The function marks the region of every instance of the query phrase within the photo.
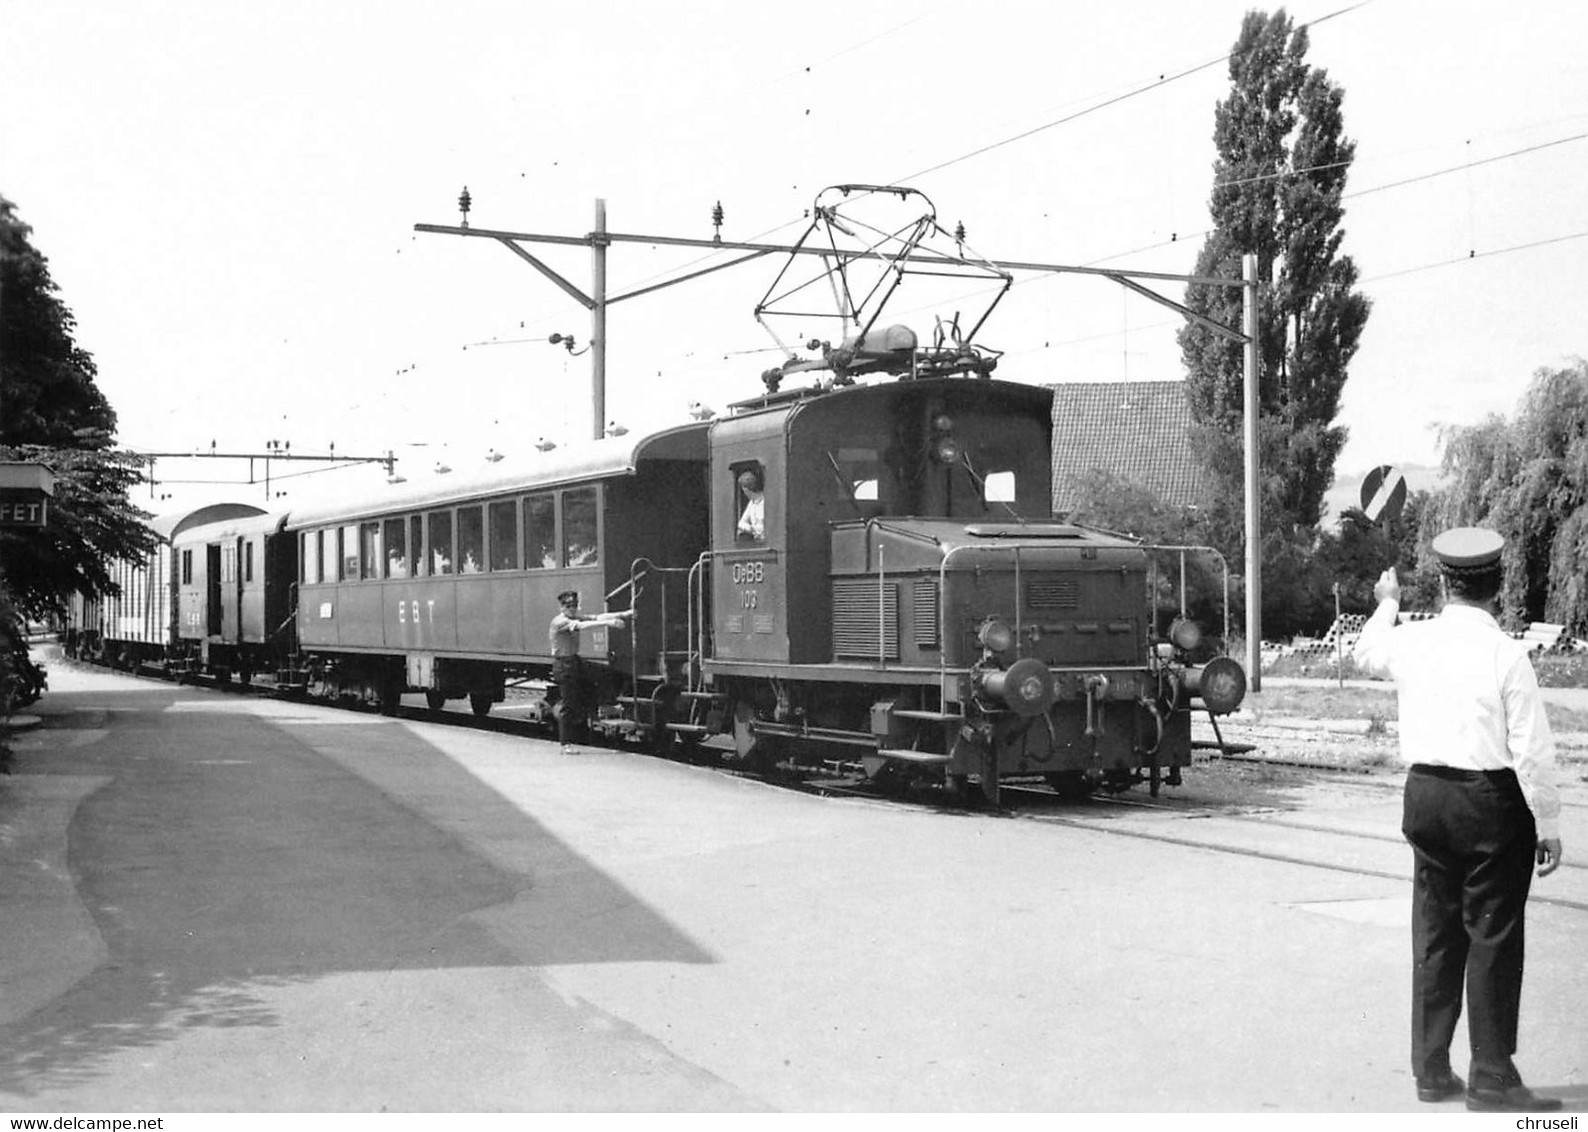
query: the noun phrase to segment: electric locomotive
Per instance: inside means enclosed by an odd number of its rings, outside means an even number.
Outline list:
[[[712,544],[704,565],[710,615],[693,696],[709,695],[708,720],[734,758],[763,763],[818,761],[852,764],[881,784],[928,778],[960,789],[975,779],[990,798],[1010,778],[1045,779],[1066,795],[1146,780],[1174,784],[1191,757],[1190,710],[1233,711],[1245,692],[1244,672],[1226,656],[1200,667],[1185,662],[1191,629],[1178,626],[1179,641],[1158,634],[1148,597],[1149,550],[1135,542],[1053,519],[1050,472],[1051,392],[1042,388],[966,376],[907,377],[875,385],[824,385],[745,401],[711,429]],[[746,482],[763,484],[759,531],[741,523]],[[910,350],[909,333],[893,332],[901,352]]]

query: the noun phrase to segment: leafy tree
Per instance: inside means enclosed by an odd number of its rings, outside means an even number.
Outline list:
[[[1283,12],[1248,12],[1230,60],[1231,93],[1215,110],[1216,157],[1210,207],[1215,226],[1198,256],[1196,275],[1239,278],[1243,253],[1256,254],[1260,287],[1257,313],[1260,489],[1264,531],[1264,625],[1294,619],[1292,576],[1282,572],[1312,545],[1346,430],[1334,424],[1347,374],[1370,310],[1369,301],[1354,289],[1359,273],[1349,256],[1342,255],[1342,196],[1355,145],[1343,135],[1342,92],[1323,71],[1305,63],[1309,36]],[[1244,543],[1237,517],[1243,496],[1244,346],[1190,322],[1179,334],[1193,414],[1202,427],[1198,447],[1214,478],[1224,515],[1212,529],[1231,555]],[[1191,283],[1185,300],[1191,309],[1229,327],[1242,325],[1242,294],[1238,288]]]
[[[74,342],[75,318],[57,296],[58,288],[50,276],[47,259],[30,244],[31,228],[17,218],[14,204],[0,195],[0,353],[0,444],[28,444],[74,448],[83,447],[81,430],[96,430],[102,448],[115,428],[116,416],[94,382],[97,372],[92,356]]]
[[[74,592],[108,593],[114,589],[104,564],[113,558],[138,556],[153,545],[153,536],[143,522],[149,516],[129,503],[128,491],[143,479],[139,457],[114,449],[115,414],[95,384],[96,370],[92,356],[74,342],[75,318],[59,298],[45,257],[31,245],[31,228],[17,219],[14,204],[0,196],[0,459],[43,463],[56,473],[56,493],[49,506],[49,525],[43,529],[13,528],[0,530],[0,559],[5,569],[4,583],[20,614],[39,619],[61,610]]]
[[[1482,525],[1497,529],[1506,539],[1506,578],[1501,594],[1502,609],[1511,624],[1539,621],[1564,624],[1572,635],[1588,636],[1588,363],[1579,358],[1566,367],[1538,370],[1513,420],[1494,415],[1477,424],[1446,430],[1444,466],[1448,482],[1434,504],[1439,526]]]
[[[1153,490],[1098,468],[1080,477],[1073,486],[1076,502],[1069,515],[1074,522],[1122,534],[1156,546],[1175,547],[1209,547],[1205,518],[1199,509],[1188,509],[1168,503]],[[1226,613],[1233,627],[1240,615],[1240,562],[1229,563],[1230,609],[1225,608],[1225,573],[1218,561],[1204,554],[1187,553],[1184,557],[1186,582],[1184,600],[1185,611],[1212,638],[1222,631]],[[1181,554],[1173,551],[1155,552],[1154,601],[1157,630],[1163,631],[1181,610],[1180,573]]]

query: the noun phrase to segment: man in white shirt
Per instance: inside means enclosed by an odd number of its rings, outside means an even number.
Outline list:
[[[1414,851],[1412,1061],[1420,1101],[1451,1100],[1465,1090],[1467,1108],[1477,1111],[1554,1111],[1562,1102],[1528,1090],[1514,1064],[1523,969],[1524,912],[1535,863],[1540,877],[1554,871],[1562,858],[1554,744],[1526,646],[1502,632],[1494,616],[1503,575],[1501,535],[1481,528],[1460,528],[1440,534],[1432,546],[1443,576],[1446,604],[1438,618],[1398,626],[1400,587],[1392,567],[1374,585],[1377,604],[1354,649],[1357,668],[1370,675],[1393,678],[1398,686],[1400,753],[1408,765],[1402,830]],[[1467,1085],[1451,1071],[1449,1048],[1461,1008],[1466,983],[1471,1060]]]

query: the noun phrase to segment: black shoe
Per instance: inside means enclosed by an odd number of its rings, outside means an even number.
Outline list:
[[[1563,1102],[1557,1098],[1541,1097],[1522,1084],[1506,1087],[1485,1087],[1473,1086],[1467,1090],[1466,1106],[1469,1111],[1490,1112],[1543,1112],[1556,1111],[1562,1108]]]
[[[1418,1100],[1427,1103],[1439,1102],[1455,1098],[1466,1090],[1466,1086],[1460,1077],[1447,1070],[1443,1075],[1431,1077],[1419,1077],[1416,1082]]]

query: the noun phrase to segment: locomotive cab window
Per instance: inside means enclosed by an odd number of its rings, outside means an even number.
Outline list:
[[[1016,485],[1016,477],[1014,471],[994,471],[986,475],[984,483],[984,498],[987,503],[1013,503],[1017,500]]]
[[[730,471],[733,476],[736,520],[735,539],[742,542],[755,542],[765,539],[765,474],[763,465],[758,461],[731,465]]]
[[[892,490],[884,487],[883,464],[876,449],[867,447],[842,447],[827,453],[829,463],[837,479],[839,487],[858,516],[871,517],[882,514],[894,503]]]

